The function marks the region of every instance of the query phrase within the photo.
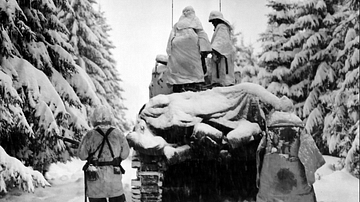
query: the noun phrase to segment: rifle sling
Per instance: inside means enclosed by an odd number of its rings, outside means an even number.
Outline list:
[[[223,58],[225,58],[226,69],[226,73],[227,75],[229,70],[228,69],[228,62],[226,57]]]
[[[225,68],[226,71],[226,74],[230,73],[229,72],[228,62],[226,57],[224,56],[220,56],[225,59],[226,70]],[[219,63],[221,63],[221,60],[218,64],[216,61],[216,66],[217,78],[220,78],[219,71]]]
[[[99,159],[105,144],[105,142],[108,144],[109,148],[112,158],[114,158],[115,157],[110,143],[108,139],[108,135],[115,129],[111,127],[112,128],[109,128],[106,132],[106,134],[102,133],[104,132],[99,128],[94,129],[101,135],[103,136],[103,141],[102,141],[100,150],[98,154],[98,159]]]

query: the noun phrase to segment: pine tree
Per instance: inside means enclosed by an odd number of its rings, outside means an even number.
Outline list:
[[[104,81],[103,85],[106,93],[105,96],[106,100],[112,108],[113,108],[117,126],[119,128],[123,131],[127,131],[130,127],[126,122],[124,110],[127,110],[124,105],[122,94],[124,90],[121,86],[122,81],[118,72],[116,68],[116,63],[112,55],[111,50],[115,48],[113,44],[109,39],[110,35],[108,33],[111,29],[107,23],[106,25],[106,20],[103,12],[99,11],[96,16],[97,25],[101,28],[96,32],[100,39],[100,43],[103,47],[102,56],[103,54],[104,62],[103,68],[107,73],[107,77]]]
[[[331,112],[327,114],[324,125],[324,138],[326,138],[329,145],[330,152],[336,155],[346,158],[346,167],[359,178],[360,168],[359,155],[360,151],[358,137],[359,139],[359,86],[359,33],[359,2],[357,1],[347,0],[340,3],[340,8],[334,17],[333,21],[337,22],[333,35],[333,39],[330,44],[331,44],[332,48],[337,50],[337,55],[336,60],[332,66],[337,67],[338,81],[338,88],[334,93],[335,98],[332,105]]]
[[[259,83],[278,96],[286,96],[293,100],[296,105],[296,113],[301,117],[302,102],[306,96],[304,92],[309,81],[301,78],[295,73],[290,70],[292,61],[301,48],[301,44],[292,44],[292,46],[288,45],[293,37],[298,37],[303,33],[293,29],[296,17],[295,8],[296,4],[288,0],[272,0],[268,2],[267,6],[275,10],[268,15],[269,20],[267,30],[261,35],[260,40],[262,44],[263,51],[259,59],[260,70],[258,75]]]
[[[56,16],[57,5],[62,7],[63,3],[55,5],[53,1],[30,1],[18,1],[4,1],[1,7],[2,13],[2,21],[1,31],[2,45],[1,52],[3,56],[1,63],[1,71],[15,81],[10,85],[15,89],[14,93],[15,97],[21,99],[9,99],[4,103],[10,115],[5,119],[20,122],[20,127],[11,124],[7,125],[9,130],[3,134],[1,144],[6,145],[5,149],[23,160],[29,165],[42,169],[43,164],[62,159],[59,155],[64,152],[65,146],[62,141],[53,137],[61,136],[63,131],[66,130],[66,123],[69,116],[60,95],[67,96],[67,100],[74,105],[81,104],[76,97],[70,96],[71,92],[65,92],[60,89],[64,87],[61,82],[61,74],[72,74],[74,61],[68,51],[71,51],[71,46],[66,41],[66,37],[67,31],[63,24],[59,22]]]
[[[269,90],[280,95],[286,95],[294,101],[297,114],[304,118],[306,130],[312,134],[323,153],[331,153],[338,156],[346,156],[348,150],[354,145],[353,141],[359,130],[357,125],[359,106],[359,84],[358,80],[359,52],[359,34],[359,15],[356,11],[359,6],[357,1],[348,0],[342,1],[328,1],[318,0],[300,1],[296,3],[290,3],[280,1],[270,1],[269,5],[274,8],[276,14],[269,14],[269,29],[262,35],[264,51],[260,59],[260,63],[267,71],[260,70],[259,77],[264,78]],[[279,56],[282,51],[292,51],[287,60],[281,60]],[[284,13],[290,14],[289,21],[284,20]],[[355,119],[350,118],[352,113]],[[353,148],[352,151],[360,151]]]
[[[105,19],[101,22],[95,20],[96,13],[91,10],[77,10],[77,1],[39,0],[25,1],[9,0],[0,2],[0,89],[0,144],[8,154],[17,158],[38,170],[43,171],[49,163],[68,160],[74,149],[65,140],[79,140],[89,128],[88,114],[95,105],[106,104],[111,106],[118,111],[119,126],[124,130],[128,130],[123,114],[124,108],[121,95],[122,90],[119,83],[120,79],[115,67],[115,62],[112,58],[110,51],[113,47],[108,38]],[[58,16],[75,16],[73,15],[94,16],[87,18],[82,18],[82,22],[69,25],[60,20]],[[83,43],[93,42],[97,45],[87,49],[74,44],[75,39]],[[84,39],[76,37],[79,26],[85,36],[92,36]],[[92,63],[102,77],[96,77],[90,74],[95,70],[90,67]],[[86,20],[92,23],[91,28],[82,26]],[[87,8],[92,9],[91,2],[87,1]],[[85,56],[89,56],[88,63],[84,63]],[[92,28],[99,32],[91,32]],[[24,169],[19,165],[15,165],[20,169]]]
[[[100,78],[105,76],[101,69],[91,60],[86,57],[96,57],[101,58],[101,54],[97,48],[100,46],[98,39],[94,34],[90,27],[86,24],[88,23],[94,24],[94,13],[92,5],[96,1],[80,0],[69,0],[71,12],[67,12],[62,10],[59,11],[58,16],[60,20],[66,27],[69,31],[69,42],[74,49],[73,55],[75,62],[76,73],[67,79],[70,84],[75,88],[81,88],[82,85],[86,85],[87,91],[76,91],[81,101],[85,106],[88,112],[91,107],[101,104],[101,101],[96,91],[102,92],[101,86],[91,78],[90,74],[93,74],[98,73]]]
[[[119,82],[121,81],[116,68],[114,59],[112,57],[110,50],[114,47],[110,41],[108,33],[109,29],[102,14],[100,12],[96,12],[92,5],[97,2],[90,0],[71,0],[71,6],[75,12],[70,13],[62,12],[58,15],[62,21],[70,31],[70,42],[74,48],[75,52],[76,62],[79,66],[89,77],[91,85],[91,94],[97,96],[86,96],[94,99],[83,101],[89,105],[87,105],[88,113],[92,111],[90,106],[95,106],[101,104],[111,106],[115,111],[117,126],[124,131],[129,129],[124,118],[124,112],[123,99],[121,95],[122,89]]]
[[[340,21],[349,17],[346,13],[343,13],[342,8],[346,7],[346,1],[323,1],[319,0],[300,4],[297,9],[297,13],[300,15],[296,23],[299,25],[305,25],[305,30],[311,31],[311,35],[304,40],[302,51],[298,53],[292,63],[292,69],[294,70],[307,72],[307,79],[311,81],[309,88],[309,95],[304,104],[303,115],[307,118],[306,123],[307,130],[316,134],[323,134],[316,137],[319,144],[322,138],[326,140],[326,144],[329,148],[329,152],[335,155],[344,156],[351,146],[350,142],[347,146],[341,146],[345,140],[349,138],[348,133],[349,126],[354,123],[349,118],[348,114],[345,112],[348,108],[341,99],[345,88],[339,86],[345,86],[342,82],[348,72],[350,76],[352,71],[358,64],[351,59],[352,64],[356,66],[349,67],[341,61],[342,48],[347,46],[342,44],[344,34],[338,34],[339,26],[351,31],[353,26],[347,23],[346,28]],[[353,102],[358,96],[358,87],[355,80],[355,84],[351,85],[349,90],[355,93],[345,93],[348,95],[353,95]],[[357,50],[352,48],[347,58],[350,59],[353,55]],[[356,16],[352,16],[352,21],[353,25],[358,23]],[[354,34],[350,34],[349,41],[356,38]],[[354,76],[358,74],[356,69]],[[352,135],[351,142],[355,135]],[[346,152],[342,154],[338,152]]]
[[[51,0],[45,1],[38,0],[28,1],[20,1],[10,0],[0,2],[1,23],[0,28],[0,37],[1,41],[0,52],[0,82],[1,112],[0,121],[1,125],[0,132],[0,143],[9,154],[19,159],[38,170],[43,171],[49,163],[61,160],[63,161],[69,158],[67,147],[62,140],[64,136],[71,137],[75,132],[68,130],[67,124],[72,122],[66,106],[80,107],[81,103],[73,89],[66,81],[64,77],[73,74],[75,65],[71,55],[72,48],[67,41],[68,30],[56,17],[58,7],[66,10],[67,6],[66,1],[60,1],[56,2]],[[6,164],[5,168],[15,166],[22,170],[21,165],[10,165]],[[12,179],[18,181],[22,179]]]
[[[257,59],[254,53],[254,49],[250,44],[249,46],[245,45],[241,33],[238,34],[234,36],[240,37],[240,41],[238,41],[235,45],[236,50],[235,67],[235,83],[247,82],[258,83],[260,82],[257,79],[257,75],[259,71],[259,68],[257,64]]]

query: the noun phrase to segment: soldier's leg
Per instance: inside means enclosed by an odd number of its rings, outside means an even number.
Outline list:
[[[89,202],[107,202],[106,198],[89,198]]]
[[[109,198],[109,202],[126,202],[126,199],[124,194],[121,195],[117,197],[113,197]]]

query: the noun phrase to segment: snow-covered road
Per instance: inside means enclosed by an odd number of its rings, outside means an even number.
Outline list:
[[[78,159],[74,159],[66,164],[62,163],[58,163],[50,165],[49,172],[45,175],[52,187],[37,188],[34,193],[25,193],[22,191],[17,189],[13,189],[5,196],[1,198],[0,195],[0,202],[11,202],[84,202],[84,186],[82,166],[86,163]],[[135,170],[131,168],[131,163],[130,158],[122,162],[122,165],[126,171],[126,173],[123,177],[123,182],[127,200],[130,202],[131,197],[130,193],[131,193],[130,183],[132,178],[135,178],[136,172]]]
[[[1,202],[84,202],[84,187],[82,167],[84,162],[74,158],[72,161],[65,164],[62,163],[52,164],[46,176],[52,185],[51,187],[41,188],[37,188],[34,193],[25,193],[19,190],[14,189],[9,193],[6,196],[0,197]],[[324,157],[327,163],[316,172],[317,180],[314,185],[314,188],[317,196],[318,202],[359,202],[359,180],[343,170],[339,171],[334,171],[334,165],[338,159],[333,157],[325,156]],[[131,202],[130,184],[132,178],[135,178],[136,172],[135,170],[131,168],[131,162],[129,158],[121,163],[126,171],[126,173],[123,177],[123,181],[126,194],[127,201]]]

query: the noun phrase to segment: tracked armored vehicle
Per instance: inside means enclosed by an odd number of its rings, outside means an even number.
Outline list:
[[[261,138],[266,129],[266,115],[275,110],[288,111],[292,108],[292,103],[287,98],[279,98],[267,91],[259,85],[250,83],[243,83],[228,87],[218,87],[197,92],[187,91],[180,93],[172,93],[172,87],[165,82],[166,70],[166,57],[158,56],[156,62],[151,83],[149,87],[150,99],[139,112],[138,119],[133,131],[127,137],[129,144],[135,151],[132,161],[132,167],[137,169],[137,178],[132,180],[132,201],[136,202],[145,201],[226,201],[240,201],[245,200],[254,202],[257,191],[256,182],[257,169],[256,152]]]

